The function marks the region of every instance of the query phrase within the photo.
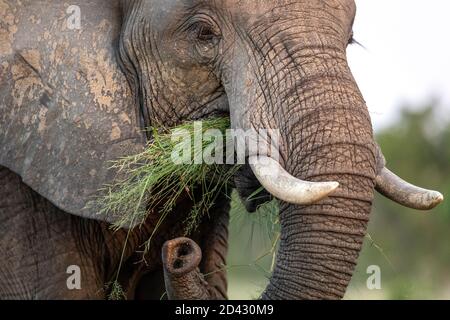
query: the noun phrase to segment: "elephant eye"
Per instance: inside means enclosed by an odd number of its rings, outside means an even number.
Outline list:
[[[211,27],[206,25],[201,25],[203,26],[199,26],[198,31],[197,38],[202,41],[212,41],[215,39],[216,35]]]
[[[188,50],[190,56],[196,59],[203,64],[210,64],[217,56],[219,43],[222,38],[222,34],[220,28],[211,17],[205,14],[204,14],[191,17],[181,25],[179,29],[184,38],[187,42],[187,46],[193,50]]]
[[[199,22],[195,23],[190,28],[193,33],[196,40],[201,42],[204,43],[217,44],[220,38],[220,34],[212,24],[202,21]]]

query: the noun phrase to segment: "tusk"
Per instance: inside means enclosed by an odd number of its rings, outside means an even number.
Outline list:
[[[383,168],[376,179],[376,190],[388,198],[404,206],[415,209],[422,210],[428,210],[432,209],[442,202],[444,198],[442,194],[438,192],[417,187],[405,181],[386,168]]]
[[[265,189],[275,197],[281,200],[292,204],[303,205],[309,205],[317,202],[321,200],[337,189],[339,186],[339,182],[308,182],[295,178],[282,168],[280,164],[272,158],[263,156],[253,156],[249,158],[250,166],[256,177]]]

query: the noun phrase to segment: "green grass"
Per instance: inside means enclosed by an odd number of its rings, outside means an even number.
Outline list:
[[[119,176],[124,177],[100,190],[102,196],[95,200],[95,204],[100,207],[99,215],[112,215],[118,218],[114,225],[115,229],[138,225],[144,223],[149,214],[155,213],[161,216],[156,230],[174,208],[181,196],[186,195],[192,199],[194,205],[185,222],[185,234],[187,235],[193,231],[201,218],[211,207],[219,195],[239,168],[239,165],[231,166],[220,164],[193,163],[195,159],[203,154],[204,150],[216,147],[217,140],[208,141],[204,139],[201,143],[201,148],[194,149],[194,135],[202,134],[211,129],[219,129],[224,135],[230,124],[228,118],[216,118],[202,121],[202,128],[196,127],[192,121],[170,129],[152,129],[153,139],[142,153],[120,159],[112,164],[111,168],[117,171]],[[185,147],[191,148],[191,160],[185,163],[176,164],[172,159],[173,150],[186,150]],[[200,199],[195,198],[194,190],[198,190],[200,187],[202,196]],[[189,133],[189,139],[180,136],[181,131]]]
[[[118,280],[114,280],[114,281],[106,285],[105,284],[105,289],[110,291],[108,298],[110,300],[124,300],[126,299],[126,295],[123,289]]]
[[[179,126],[169,129],[151,129],[153,139],[148,144],[143,152],[136,155],[125,157],[113,162],[110,168],[117,172],[116,180],[99,191],[100,195],[88,205],[99,208],[98,215],[111,215],[117,219],[111,228],[115,230],[137,226],[144,223],[150,214],[158,214],[158,222],[151,235],[145,244],[145,253],[150,249],[152,238],[164,221],[173,210],[179,200],[186,195],[193,201],[193,208],[184,221],[184,235],[187,236],[195,230],[203,216],[208,213],[220,194],[225,193],[231,179],[239,169],[240,165],[207,164],[203,161],[198,162],[194,159],[202,159],[205,150],[219,150],[225,155],[224,148],[220,149],[224,144],[225,131],[230,127],[229,118],[215,118],[202,121],[202,127],[197,126],[192,122],[183,123]],[[126,242],[122,252],[121,261],[114,280],[110,283],[110,299],[122,299],[125,295],[118,281],[119,275],[124,257]],[[220,130],[223,138],[219,145],[218,139],[202,139],[200,147],[194,148],[196,141],[193,137],[200,135],[211,129]],[[190,161],[179,163],[173,161],[172,154],[181,150],[190,150]],[[201,194],[201,198],[196,198],[195,194]],[[214,151],[208,153],[215,155]]]

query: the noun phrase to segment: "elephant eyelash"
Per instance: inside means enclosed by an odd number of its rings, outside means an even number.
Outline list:
[[[348,43],[348,45],[350,45],[354,44],[356,40],[355,40],[354,36],[354,32],[352,29]]]
[[[351,45],[355,45],[359,46],[364,49],[366,49],[366,47],[358,41],[352,36],[351,39],[350,39],[348,44]]]
[[[201,21],[200,21],[193,24],[189,27],[189,29],[194,35],[197,40],[204,42],[217,42],[218,39],[220,39],[220,35],[214,27],[208,23]]]
[[[177,29],[177,31],[182,32],[189,32],[193,40],[197,40],[203,42],[217,42],[221,37],[221,33],[219,27],[215,24],[213,19],[209,15],[205,14],[199,14],[189,18],[180,25]]]
[[[356,40],[354,36],[354,32],[352,30],[350,37],[349,42],[348,40],[348,45],[357,45],[365,49],[366,49],[364,45],[363,45],[358,41]]]
[[[202,41],[212,41],[219,36],[214,32],[214,31],[212,27],[203,23],[199,23],[199,25],[195,27],[195,30],[197,38],[198,39]]]

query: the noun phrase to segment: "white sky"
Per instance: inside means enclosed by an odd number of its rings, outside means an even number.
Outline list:
[[[443,116],[450,118],[450,0],[356,0],[358,11],[354,27],[355,38],[367,49],[354,45],[348,49],[348,55],[350,66],[367,103],[370,110],[375,131],[395,121],[400,106],[406,102],[417,106],[433,97],[441,99]]]

